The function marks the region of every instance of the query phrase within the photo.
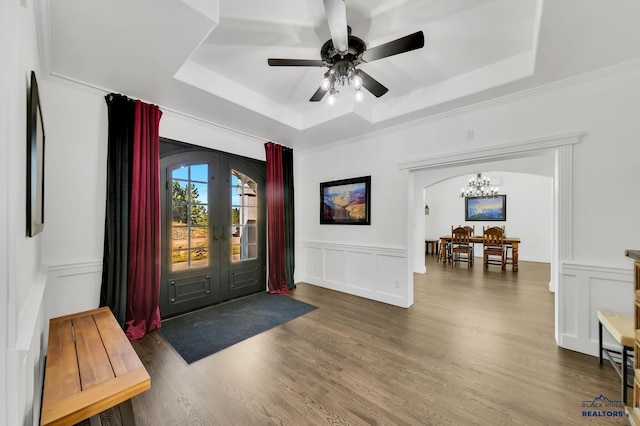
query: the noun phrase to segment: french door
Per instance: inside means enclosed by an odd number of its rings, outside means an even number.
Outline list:
[[[264,164],[227,154],[209,151],[190,151],[167,156],[161,159],[161,180],[166,183],[162,199],[163,242],[162,247],[162,278],[160,307],[162,318],[168,317],[242,296],[265,290],[265,251],[266,223]]]

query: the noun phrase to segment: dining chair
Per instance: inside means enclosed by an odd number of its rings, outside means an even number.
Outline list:
[[[468,225],[462,226],[469,231],[469,236],[470,238],[475,235],[475,225],[471,226]],[[471,253],[471,257],[475,256],[474,255],[474,244],[472,243],[470,243]]]
[[[446,264],[450,261],[451,257],[451,241],[446,241],[443,239],[440,244],[438,255],[438,260],[445,264]]]
[[[506,265],[511,264],[513,264],[513,246],[512,244],[505,241],[504,243],[505,253],[505,263]],[[502,226],[503,236],[503,238],[507,238],[505,226]]]
[[[483,227],[483,262],[486,269],[491,264],[496,265],[500,265],[502,270],[506,270],[506,259],[504,243],[504,235],[502,227]]]
[[[467,262],[469,268],[473,265],[473,248],[470,242],[470,231],[464,227],[460,226],[456,228],[452,227],[451,248],[451,260],[454,265],[457,262]]]

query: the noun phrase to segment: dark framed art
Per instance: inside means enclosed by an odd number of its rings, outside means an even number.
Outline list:
[[[45,176],[44,172],[45,150],[45,135],[39,96],[38,86],[35,72],[31,71],[31,75],[30,88],[27,101],[27,182],[26,207],[26,223],[27,227],[26,231],[28,236],[32,237],[42,231],[44,226],[44,198]]]
[[[371,176],[361,177],[320,183],[320,224],[339,224],[370,225],[371,207]]]
[[[495,196],[475,197],[465,197],[465,221],[506,221],[506,195],[499,195]]]

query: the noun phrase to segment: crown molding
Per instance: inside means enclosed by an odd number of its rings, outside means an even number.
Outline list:
[[[40,62],[40,72],[43,77],[49,76],[51,72],[52,56],[52,44],[50,18],[50,0],[42,0],[40,1],[33,1],[35,12],[36,28],[36,32],[38,51]]]
[[[486,161],[503,159],[515,156],[549,150],[564,146],[580,143],[587,133],[583,132],[573,132],[569,133],[556,135],[521,141],[512,142],[499,145],[489,146],[477,149],[460,152],[404,161],[398,164],[398,169],[412,171],[462,165]]]
[[[377,137],[385,136],[405,129],[409,129],[421,126],[427,123],[483,109],[493,105],[503,105],[520,99],[524,99],[561,88],[583,83],[630,69],[640,67],[640,58],[628,61],[549,83],[522,90],[509,94],[436,113],[427,115],[405,123],[401,123],[373,131],[368,133],[347,138],[319,147],[303,150],[306,154],[364,141]]]

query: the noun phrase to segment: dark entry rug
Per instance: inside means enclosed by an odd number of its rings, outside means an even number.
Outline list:
[[[270,294],[265,292],[241,298],[172,318],[162,321],[161,327],[158,332],[176,351],[188,364],[192,363],[241,341],[289,321],[313,310],[318,307],[278,294]]]

